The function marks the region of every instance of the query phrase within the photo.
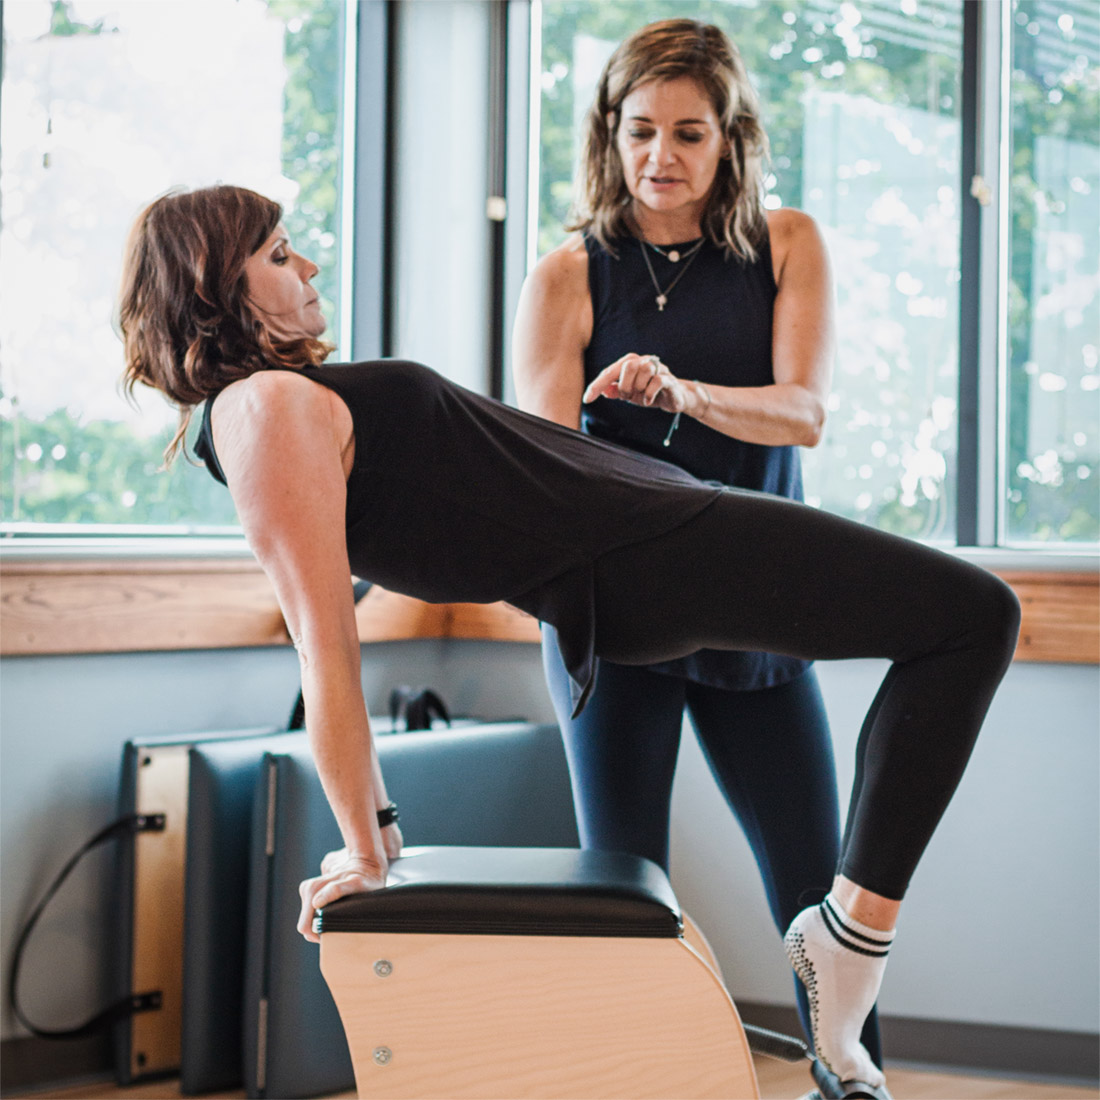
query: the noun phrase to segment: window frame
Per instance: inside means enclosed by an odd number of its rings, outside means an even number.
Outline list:
[[[997,259],[1007,246],[1007,97],[1005,89],[1010,11],[1004,6],[964,0],[963,266],[961,288],[973,287],[973,311],[968,317],[960,301],[960,502],[963,497],[963,409],[968,407],[966,480],[970,512],[965,540],[961,502],[955,553],[995,571],[1021,588],[1021,577],[1034,576],[1026,596],[1064,619],[1066,585],[1072,585],[1086,619],[1091,615],[1100,554],[1090,549],[1005,546],[997,502],[1004,455],[1004,396],[999,360],[1006,350],[1005,275]],[[353,247],[342,266],[345,330],[354,359],[391,354],[393,149],[390,124],[393,100],[393,8],[405,0],[345,0],[345,139],[346,143],[342,223]],[[491,125],[492,188],[508,201],[506,219],[493,237],[494,316],[488,320],[494,351],[483,382],[494,396],[511,397],[509,335],[519,290],[527,269],[532,214],[528,183],[537,166],[537,65],[532,54],[541,19],[541,0],[508,0],[491,15]],[[117,575],[185,578],[196,573],[206,574],[205,624],[184,649],[287,643],[265,626],[234,641],[219,610],[218,577],[227,597],[243,574],[260,572],[243,537],[196,538],[152,532],[138,536],[37,537],[25,534],[0,538],[5,608],[34,597],[35,587],[103,573],[108,562]],[[467,612],[447,610],[449,627],[422,616],[419,627],[408,627],[406,612],[361,630],[362,638],[468,636],[537,640],[529,622],[520,626],[498,607],[475,615],[476,632],[464,634]],[[178,647],[137,631],[120,650]],[[44,652],[5,631],[1,652],[10,655]],[[992,201],[982,206],[970,191],[976,176],[988,183]],[[62,601],[52,611],[62,632],[72,611]],[[993,316],[977,304],[992,300],[998,304]],[[1050,616],[1043,610],[1044,631],[1049,634]],[[66,652],[100,651],[77,647]]]

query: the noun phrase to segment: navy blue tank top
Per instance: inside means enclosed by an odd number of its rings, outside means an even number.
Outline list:
[[[613,242],[614,256],[591,237],[585,239],[594,330],[584,360],[586,384],[607,366],[629,352],[657,355],[677,377],[726,386],[763,386],[773,383],[772,350],[773,306],[777,291],[767,235],[758,245],[756,262],[743,262],[706,239],[697,255],[686,257],[694,242],[662,246],[664,252],[678,251],[682,257],[676,264],[650,247],[652,278],[638,239],[631,237]],[[591,435],[673,463],[700,479],[802,500],[801,460],[795,446],[765,446],[730,438],[685,415],[667,447],[663,445],[672,422],[671,414],[602,398],[583,408],[582,429]],[[755,690],[788,682],[807,668],[807,662],[764,653],[702,650],[691,656],[649,667],[697,682],[734,690]],[[668,298],[663,311],[658,308],[653,276]]]

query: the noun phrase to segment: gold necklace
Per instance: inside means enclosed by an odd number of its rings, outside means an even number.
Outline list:
[[[641,237],[639,243],[646,266],[654,288],[657,292],[655,300],[659,311],[663,311],[673,289],[683,276],[699,253],[706,239],[702,237],[690,250],[682,255],[674,250],[667,254]],[[647,251],[647,245],[671,260],[674,254],[676,263],[683,257],[684,263],[668,286],[662,290],[657,279]]]

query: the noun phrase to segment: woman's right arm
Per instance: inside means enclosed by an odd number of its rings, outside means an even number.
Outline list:
[[[585,387],[584,370],[584,352],[591,337],[593,318],[588,285],[588,257],[581,238],[573,237],[541,259],[526,279],[520,297],[513,330],[513,369],[519,408],[574,429],[580,428],[581,398]]]
[[[265,370],[228,387],[219,397],[212,414],[216,449],[249,544],[272,583],[300,660],[309,740],[320,777],[348,851],[327,862],[321,876],[303,883],[300,929],[311,940],[312,911],[346,894],[374,889],[384,885],[388,862],[377,816],[380,786],[360,680],[360,657],[344,525],[346,463],[351,439],[350,413],[334,394],[297,373]]]

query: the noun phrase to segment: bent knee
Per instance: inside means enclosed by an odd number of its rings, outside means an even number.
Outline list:
[[[999,652],[1005,666],[1011,661],[1017,644],[1021,620],[1021,606],[1017,595],[1009,585],[994,574],[981,570],[981,581],[976,600],[976,619],[974,624],[988,640],[991,647]]]

